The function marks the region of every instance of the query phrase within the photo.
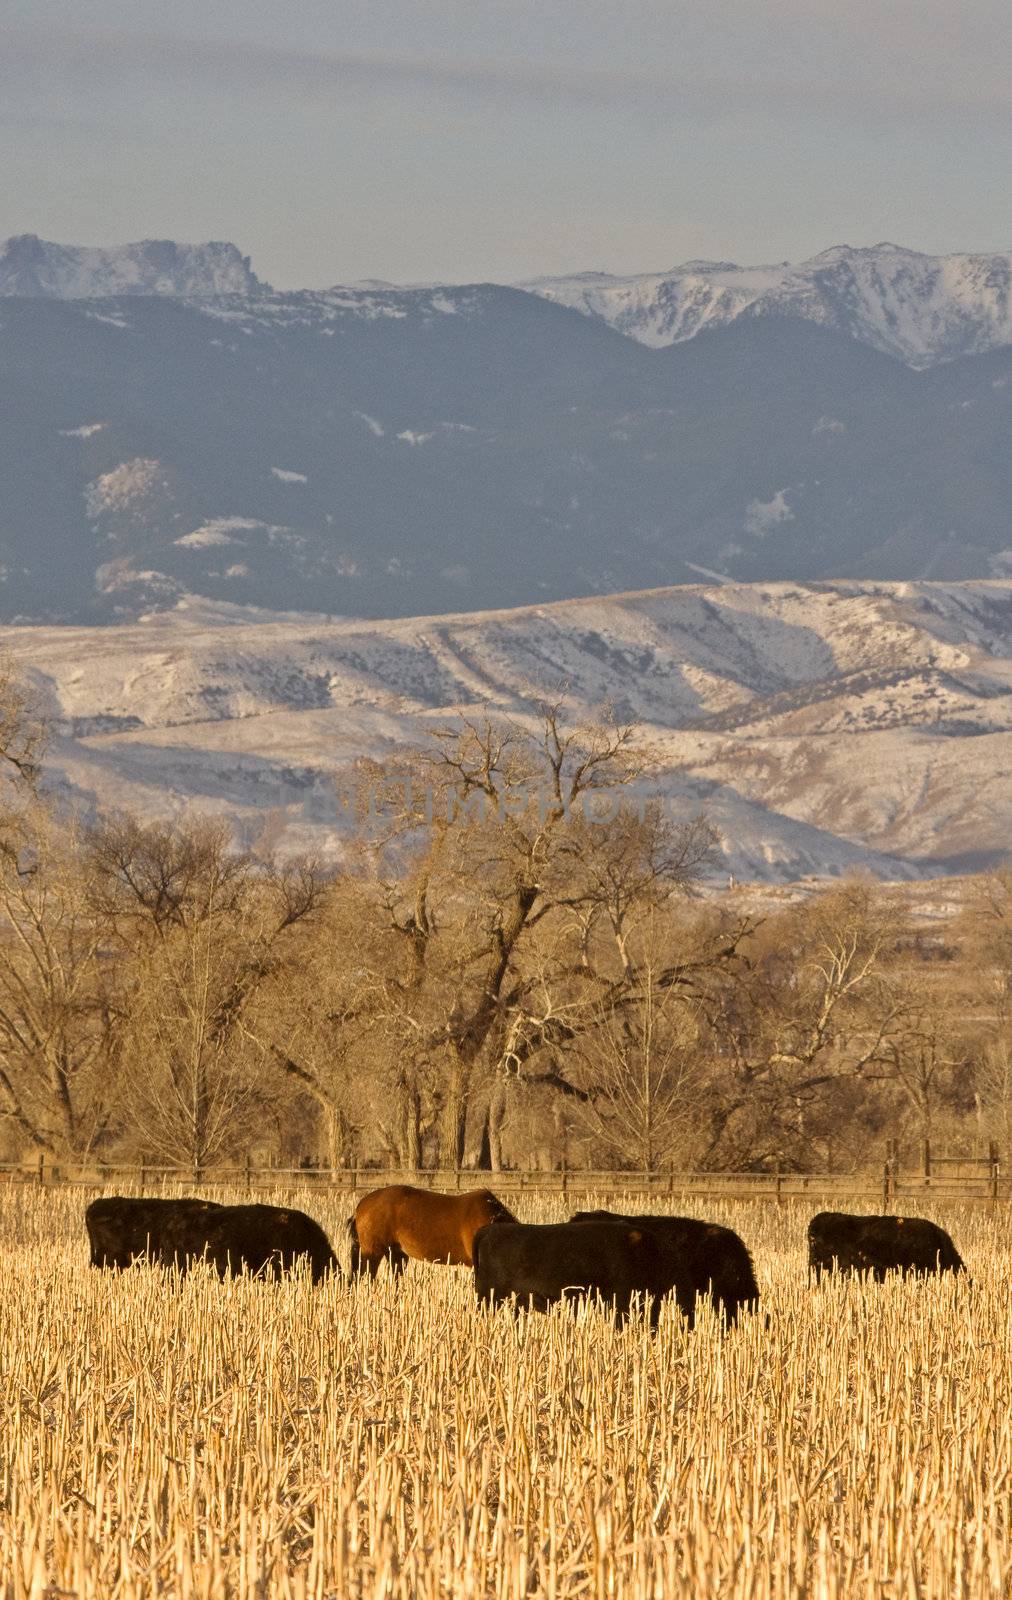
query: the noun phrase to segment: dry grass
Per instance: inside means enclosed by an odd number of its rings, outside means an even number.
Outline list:
[[[1012,1593],[1012,1296],[1007,1292],[1012,1232],[1005,1214],[939,1208],[974,1272],[974,1281],[807,1288],[802,1245],[808,1210],[762,1206],[708,1207],[752,1245],[771,1324],[755,1317],[723,1339],[708,1313],[689,1337],[669,1310],[655,1340],[637,1323],[619,1332],[594,1309],[527,1318],[479,1313],[467,1273],[412,1265],[400,1290],[382,1274],[377,1284],[218,1282],[202,1271],[179,1283],[143,1267],[117,1279],[87,1267],[82,1191],[9,1189],[0,1196],[0,1595],[11,1596],[255,1595],[576,1597],[880,1597],[1006,1596]],[[283,1197],[305,1205],[342,1244],[345,1207],[308,1192]]]

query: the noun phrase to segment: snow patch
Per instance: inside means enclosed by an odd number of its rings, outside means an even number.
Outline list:
[[[124,317],[92,311],[86,311],[85,315],[91,319],[122,330],[129,329],[130,324]]]
[[[305,484],[309,481],[307,475],[294,470],[281,468],[276,466],[272,466],[271,471],[272,475],[281,482],[288,483],[298,483]]]
[[[176,546],[182,548],[205,548],[217,546],[227,546],[234,542],[231,536],[221,528],[212,524],[207,524],[174,541]]]
[[[372,434],[376,437],[384,437],[386,431],[383,425],[376,419],[368,414],[361,411],[355,411],[354,415],[364,421]]]
[[[100,432],[108,425],[104,422],[83,425],[76,428],[58,430],[60,437],[86,439]]]
[[[89,483],[84,492],[87,513],[90,519],[96,520],[104,514],[139,510],[157,490],[166,486],[162,464],[154,458],[134,458],[123,463]]]
[[[771,500],[764,502],[754,498],[746,508],[744,526],[746,533],[758,538],[764,538],[773,528],[790,521],[794,520],[794,513],[786,502],[787,489],[777,490]]]
[[[685,565],[688,569],[722,585],[733,581],[727,575],[686,560]]]

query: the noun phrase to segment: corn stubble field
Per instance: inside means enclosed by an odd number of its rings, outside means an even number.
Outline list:
[[[974,1279],[808,1288],[803,1238],[811,1207],[677,1204],[735,1227],[753,1250],[766,1311],[724,1336],[707,1309],[690,1335],[669,1307],[654,1339],[640,1318],[621,1330],[592,1306],[533,1316],[479,1311],[468,1271],[411,1264],[400,1286],[383,1270],[375,1283],[217,1281],[201,1268],[183,1280],[140,1266],[118,1278],[89,1268],[82,1213],[93,1190],[9,1188],[0,1199],[0,1595],[7,1597],[161,1596],[518,1597],[881,1597],[1006,1596],[1012,1593],[1012,1296],[1008,1293],[1012,1232],[1006,1211],[941,1205],[930,1213],[951,1230]],[[343,1254],[348,1200],[306,1190],[269,1196],[315,1214]],[[558,1202],[528,1199],[527,1221],[561,1217]]]

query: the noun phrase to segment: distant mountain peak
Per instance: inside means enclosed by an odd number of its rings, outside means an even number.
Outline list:
[[[1012,344],[1012,253],[930,255],[887,241],[870,246],[836,245],[803,262],[748,267],[726,262],[690,261],[670,271],[621,277],[579,274],[566,278],[540,278],[517,286],[605,322],[640,343],[658,348],[686,341],[701,332],[727,325],[741,317],[790,316],[834,328],[919,370],[943,361]]]
[[[0,295],[66,299],[137,295],[200,297],[226,295],[250,296],[270,290],[252,271],[250,260],[232,243],[223,240],[190,245],[170,240],[145,240],[120,246],[69,246],[46,241],[29,232],[8,238],[0,247]]]

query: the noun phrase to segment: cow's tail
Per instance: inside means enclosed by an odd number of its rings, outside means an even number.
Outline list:
[[[360,1271],[360,1244],[357,1230],[356,1217],[353,1213],[347,1223],[347,1229],[350,1239],[350,1273],[353,1277]]]

